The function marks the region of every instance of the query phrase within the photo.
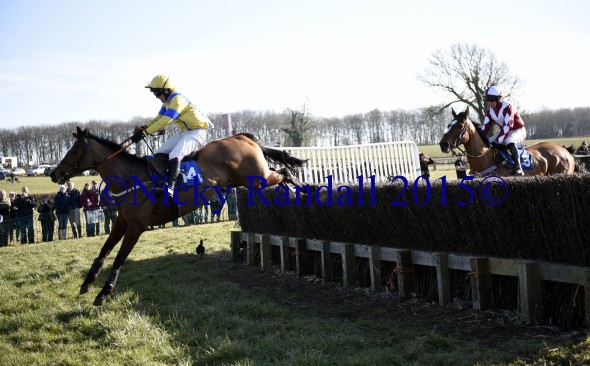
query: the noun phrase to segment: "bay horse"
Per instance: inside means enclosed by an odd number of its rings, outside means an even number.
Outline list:
[[[203,186],[196,185],[186,190],[178,189],[177,194],[178,202],[184,203],[174,208],[168,202],[168,196],[163,189],[151,196],[137,188],[137,182],[152,182],[147,160],[125,152],[121,145],[100,137],[92,135],[86,128],[83,132],[79,127],[73,135],[75,142],[58,165],[50,174],[52,181],[61,184],[71,177],[81,174],[84,170],[95,169],[107,185],[117,187],[108,192],[110,197],[129,192],[129,186],[136,198],[117,203],[118,214],[111,231],[98,256],[93,262],[80,289],[80,294],[87,293],[97,278],[104,261],[117,243],[122,239],[122,243],[113,264],[112,269],[103,287],[94,300],[95,307],[103,305],[114,288],[122,266],[143,232],[150,226],[162,225],[188,213],[205,204],[224,187],[249,186],[259,190],[264,182],[259,178],[265,178],[267,186],[290,183],[297,186],[302,184],[291,173],[305,164],[306,160],[299,159],[283,151],[266,147],[251,134],[243,133],[210,142],[198,150],[194,159],[197,163],[202,175]],[[282,169],[274,170],[269,167],[269,162],[284,165]],[[116,189],[122,192],[111,192]],[[201,198],[193,201],[193,197]]]
[[[478,176],[486,175],[495,166],[494,175],[503,176],[512,176],[512,169],[502,166],[500,155],[496,148],[489,147],[489,143],[485,141],[469,118],[469,107],[463,112],[457,113],[452,109],[453,119],[448,126],[439,144],[443,153],[448,153],[460,145],[464,146],[468,162],[471,169],[471,175]],[[530,153],[533,163],[533,169],[523,169],[525,175],[540,175],[573,174],[575,162],[573,156],[564,147],[548,142],[539,142],[524,148]]]

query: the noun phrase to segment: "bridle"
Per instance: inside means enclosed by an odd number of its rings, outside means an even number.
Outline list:
[[[111,159],[126,148],[129,146],[126,146],[114,153],[106,157],[98,162],[96,162],[95,153],[91,146],[87,143],[85,141],[83,149],[86,150],[80,157],[75,164],[65,163],[65,165],[73,167],[62,174],[63,179],[66,180],[86,170],[91,169],[95,169],[101,164]],[[86,151],[90,152],[92,159],[92,164],[84,168],[81,168],[82,161],[86,156]]]
[[[453,156],[465,156],[473,158],[479,158],[487,154],[492,148],[488,149],[481,154],[479,155],[474,155],[468,154],[465,150],[460,147],[461,142],[465,134],[466,133],[470,123],[468,119],[466,117],[464,121],[466,123],[465,124],[457,138],[455,140],[451,148],[451,152]],[[458,149],[461,153],[460,154],[456,153],[454,149]]]

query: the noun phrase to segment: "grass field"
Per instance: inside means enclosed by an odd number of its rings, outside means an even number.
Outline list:
[[[588,364],[590,360],[590,337],[573,343],[569,337],[541,338],[527,334],[527,328],[515,328],[525,337],[513,338],[511,328],[504,328],[505,336],[495,334],[485,321],[473,329],[464,329],[471,321],[458,323],[439,314],[441,307],[432,307],[433,321],[421,321],[422,307],[406,302],[403,315],[388,311],[369,316],[369,311],[354,304],[379,300],[365,292],[325,286],[268,271],[264,273],[229,261],[230,230],[237,230],[233,222],[146,232],[122,269],[118,286],[110,302],[101,308],[92,307],[92,301],[98,290],[94,287],[88,295],[78,296],[79,287],[103,240],[96,238],[0,248],[0,365],[372,365],[467,365]],[[245,286],[248,277],[281,279],[306,284],[310,292],[287,291],[278,296],[271,296],[283,286],[265,287],[255,279]],[[207,250],[205,260],[199,260],[193,252],[199,238],[204,238]],[[97,283],[103,285],[115,253],[107,261]],[[323,304],[310,304],[306,300],[316,289]],[[339,305],[345,313],[334,313],[330,307]],[[500,338],[500,344],[489,342],[490,337]],[[457,336],[442,335],[452,329]],[[345,301],[334,299],[345,294]]]

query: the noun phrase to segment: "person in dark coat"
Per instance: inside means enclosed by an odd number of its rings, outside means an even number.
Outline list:
[[[30,244],[34,243],[34,226],[33,219],[34,209],[36,205],[34,197],[30,196],[28,193],[28,188],[23,186],[21,196],[16,200],[15,205],[18,209],[18,214],[17,214],[19,221],[21,233],[21,244],[26,244],[27,242]]]
[[[8,244],[9,231],[10,219],[10,214],[11,202],[7,195],[6,190],[0,190],[0,246],[7,246]]]
[[[67,227],[69,215],[68,203],[69,199],[68,195],[66,193],[66,188],[64,185],[60,185],[59,191],[55,197],[55,205],[58,222],[58,236],[59,240],[65,240],[67,237]]]
[[[53,241],[55,225],[56,218],[54,212],[56,208],[55,207],[54,203],[49,200],[49,196],[50,195],[46,194],[42,196],[42,201],[37,209],[40,214],[38,220],[40,221],[42,229],[42,242],[49,242]]]

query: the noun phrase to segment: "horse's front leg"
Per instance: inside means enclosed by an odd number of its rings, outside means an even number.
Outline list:
[[[102,306],[106,301],[108,297],[113,291],[116,285],[121,268],[123,264],[134,247],[137,242],[139,237],[146,229],[137,225],[131,228],[127,227],[122,244],[113,264],[113,267],[102,289],[96,297],[93,304],[95,306]]]
[[[113,225],[113,228],[102,248],[98,257],[94,261],[90,268],[88,273],[80,289],[80,294],[85,294],[98,278],[99,272],[106,258],[115,246],[121,239],[125,232],[126,224],[119,214]]]

